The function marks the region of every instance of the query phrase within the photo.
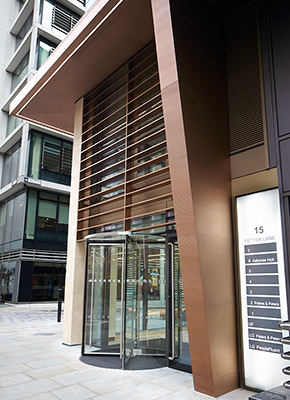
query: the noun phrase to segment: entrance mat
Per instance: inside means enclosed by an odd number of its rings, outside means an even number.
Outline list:
[[[122,367],[122,362],[119,356],[106,356],[98,355],[86,356],[84,355],[80,357],[80,361],[84,362],[86,364],[94,366],[103,368],[116,369],[121,369]]]
[[[166,362],[164,357],[144,356],[137,356],[131,358],[127,363],[126,370],[140,370],[161,368],[166,366]],[[88,356],[84,355],[80,357],[80,361],[84,362],[86,364],[102,368],[118,369],[122,369],[122,362],[119,356],[108,356],[96,355]]]

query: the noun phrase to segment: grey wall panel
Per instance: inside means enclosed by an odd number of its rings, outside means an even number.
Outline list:
[[[278,122],[279,132],[280,137],[290,132],[290,76],[289,72],[290,68],[290,2],[286,0],[277,0],[275,1],[269,1],[271,26],[273,51],[274,71],[276,89]]]
[[[289,158],[290,152],[290,139],[286,139],[288,140],[282,140],[280,143],[280,151],[281,163],[282,179],[283,191],[285,192],[290,191],[290,156]]]

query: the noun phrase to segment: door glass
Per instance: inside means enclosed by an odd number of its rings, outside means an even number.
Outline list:
[[[188,333],[186,317],[184,297],[182,276],[181,275],[179,255],[178,244],[176,241],[173,246],[173,255],[172,253],[173,261],[174,291],[173,295],[174,299],[174,320],[172,324],[173,325],[174,333],[173,337],[174,341],[174,356],[169,358],[173,359],[170,364],[172,367],[190,372],[191,372],[191,364]]]
[[[97,352],[101,353],[120,354],[121,325],[121,306],[122,284],[122,275],[124,255],[124,246],[117,244],[105,244],[101,245],[93,244],[88,245],[87,272],[86,309],[85,321],[84,344],[84,354],[88,354]]]
[[[140,362],[140,356],[163,356],[165,366],[166,344],[166,307],[165,284],[165,242],[158,243],[157,241],[149,243],[149,242],[138,240],[133,241],[128,245],[127,252],[127,266],[126,275],[125,302],[126,306],[125,313],[125,331],[124,368],[135,369]],[[142,362],[154,363],[153,359],[147,358]]]

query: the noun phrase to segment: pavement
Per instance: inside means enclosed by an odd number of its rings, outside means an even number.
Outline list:
[[[126,371],[115,369],[108,369],[87,365],[80,361],[81,350],[79,346],[66,346],[62,344],[62,322],[57,324],[57,304],[42,303],[38,304],[8,304],[0,305],[0,400],[84,400],[116,400],[162,399],[171,400],[211,400],[215,398],[194,391],[191,374],[167,368],[133,371]],[[242,389],[238,389],[218,398],[218,400],[246,400],[253,393]]]

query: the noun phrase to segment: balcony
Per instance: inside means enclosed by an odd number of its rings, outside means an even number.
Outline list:
[[[51,26],[54,28],[66,33],[70,32],[73,27],[75,26],[79,19],[58,7],[58,6],[54,5],[53,7],[52,14],[52,19]]]

